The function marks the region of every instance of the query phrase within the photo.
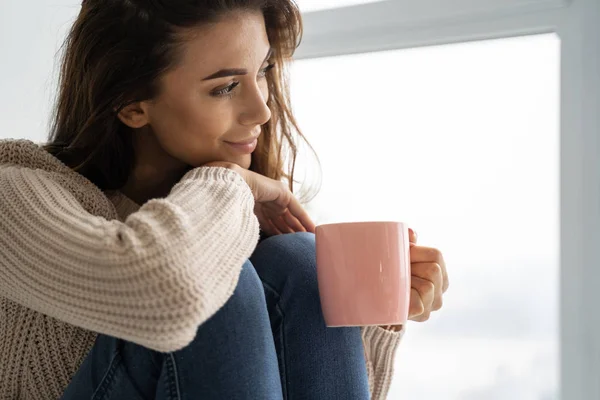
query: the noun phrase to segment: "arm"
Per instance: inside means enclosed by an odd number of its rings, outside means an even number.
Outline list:
[[[395,355],[402,336],[404,332],[404,328],[398,332],[390,331],[378,326],[369,326],[361,328],[365,353],[370,390],[372,400],[385,400],[387,396],[393,376],[394,368]]]
[[[238,173],[222,168],[197,168],[187,173],[166,198],[149,201],[123,223],[94,216],[85,211],[69,191],[52,179],[52,173],[3,165],[0,169],[0,295],[31,309],[85,329],[125,339],[159,351],[174,351],[183,347],[193,340],[198,326],[209,318],[228,300],[235,288],[243,262],[250,256],[258,240],[258,222],[253,212],[254,201],[250,189]]]

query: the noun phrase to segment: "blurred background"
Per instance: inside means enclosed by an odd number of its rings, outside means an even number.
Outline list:
[[[297,60],[291,70],[293,107],[302,129],[319,156],[322,168],[322,191],[308,206],[318,223],[360,220],[405,220],[418,232],[420,244],[441,248],[445,255],[451,282],[443,311],[435,314],[427,324],[410,323],[399,352],[390,399],[457,400],[558,400],[559,383],[558,332],[559,220],[559,151],[560,39],[554,34]],[[55,0],[16,1],[0,0],[0,138],[28,138],[38,142],[46,139],[49,112],[54,98],[59,47],[79,7],[79,1]],[[305,13],[366,2],[360,0],[297,0]],[[309,179],[316,173],[312,158],[302,158],[299,165]]]
[[[443,250],[452,281],[442,310],[425,323],[410,323],[396,363],[396,375],[390,395],[390,399],[517,400],[558,400],[559,152],[559,40],[554,34],[527,37],[298,61],[292,71],[292,96],[300,124],[317,153],[322,165],[322,190],[309,206],[318,223],[364,220],[396,220],[409,222],[419,234],[419,243]]]

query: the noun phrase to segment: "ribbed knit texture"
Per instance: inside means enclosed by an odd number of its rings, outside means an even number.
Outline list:
[[[140,207],[117,193],[105,193],[31,141],[0,141],[0,361],[0,399],[48,400],[59,399],[70,380],[93,345],[97,332],[121,338],[161,352],[169,352],[183,348],[192,341],[199,326],[221,308],[233,293],[243,262],[251,255],[258,241],[259,225],[253,212],[254,202],[251,191],[239,174],[223,168],[196,168],[187,173],[165,199],[153,199]],[[374,399],[385,399],[391,377],[393,355],[401,335],[376,328],[364,328],[363,333]]]
[[[394,363],[397,350],[401,338],[405,332],[404,327],[400,332],[389,331],[379,327],[370,326],[362,328],[362,335],[367,363],[367,369],[372,399],[386,399],[392,381],[394,370]]]

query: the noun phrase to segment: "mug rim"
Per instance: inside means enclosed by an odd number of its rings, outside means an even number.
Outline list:
[[[316,226],[317,229],[321,227],[341,226],[344,225],[355,225],[378,224],[385,224],[404,225],[408,225],[408,223],[407,222],[397,221],[357,221],[355,222],[343,222],[331,223],[321,224]]]

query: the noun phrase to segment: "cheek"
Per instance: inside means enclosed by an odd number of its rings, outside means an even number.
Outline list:
[[[211,104],[196,104],[188,102],[173,102],[160,105],[155,111],[153,118],[152,127],[155,134],[162,147],[172,156],[189,164],[195,165],[199,163],[209,162],[218,157],[220,142],[229,129],[229,116],[222,109]]]

